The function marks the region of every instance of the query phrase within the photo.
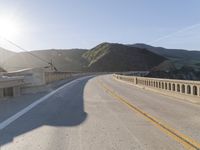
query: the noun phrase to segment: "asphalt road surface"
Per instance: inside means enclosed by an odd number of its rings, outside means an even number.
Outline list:
[[[199,105],[151,92],[113,79],[111,75],[105,75],[94,77],[83,77],[75,80],[67,84],[45,96],[33,102],[17,113],[10,116],[0,123],[0,150],[141,150],[170,150],[193,149],[198,149],[200,138],[200,107]]]

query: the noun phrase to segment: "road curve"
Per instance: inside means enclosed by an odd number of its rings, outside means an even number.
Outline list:
[[[152,123],[139,113],[130,109],[129,107],[118,100],[105,89],[101,86],[103,84],[125,99],[131,104],[139,108],[143,111],[161,120],[177,131],[192,139],[197,143],[200,142],[200,106],[195,104],[189,103],[173,98],[171,98],[144,90],[125,83],[114,80],[111,75],[103,75],[103,76],[79,78],[72,83],[64,86],[48,97],[43,101],[0,130],[0,150],[66,150],[111,150],[136,150],[144,149],[151,150],[163,150],[188,149],[186,146],[169,135],[157,126]]]

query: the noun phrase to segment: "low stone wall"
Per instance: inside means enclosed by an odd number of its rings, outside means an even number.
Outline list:
[[[82,72],[46,72],[44,73],[45,83],[47,84],[57,81],[63,80],[67,79],[71,77],[75,77],[87,75],[93,75],[96,73],[90,73],[84,72],[86,73]]]
[[[21,85],[22,87],[24,83],[24,78],[22,77],[0,77],[0,98],[11,96],[19,96],[20,94]]]
[[[45,83],[47,84],[52,83],[52,82],[66,79],[72,76],[72,73],[66,72],[45,72]]]
[[[5,73],[3,74],[6,76],[12,77],[15,76],[23,76],[24,78],[24,87],[33,87],[42,86],[51,83],[55,81],[63,80],[71,77],[77,75],[81,74],[83,73],[75,72],[56,72],[48,71],[43,68],[33,68],[29,69],[26,69],[13,72]]]
[[[115,74],[113,76],[118,79],[121,80],[127,81],[135,85],[136,85],[152,89],[158,91],[164,92],[168,95],[178,95],[183,98],[186,97],[194,97],[199,99],[200,101],[200,81],[179,80],[169,79],[152,78],[133,76],[127,76]]]
[[[26,91],[28,90],[26,89],[36,88],[40,88],[44,86],[52,83],[58,81],[68,79],[73,77],[77,77],[87,75],[93,74],[93,73],[73,72],[55,72],[47,71],[43,68],[33,68],[31,69],[26,69],[13,72],[3,73],[0,77],[0,98],[3,97],[12,96],[16,96],[20,95],[21,92]],[[1,77],[5,76],[4,77],[4,78]]]
[[[24,86],[27,87],[39,86],[47,84],[45,82],[45,75],[44,77],[45,70],[42,68],[33,68],[31,69],[26,69],[13,72],[4,73],[5,76],[13,77],[18,76],[23,76],[24,78],[24,84],[25,82]]]

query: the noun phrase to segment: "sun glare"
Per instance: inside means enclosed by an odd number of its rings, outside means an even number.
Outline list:
[[[0,17],[0,37],[5,38],[10,38],[12,39],[16,37],[19,32],[19,27],[17,22],[16,21],[9,18],[4,17]]]

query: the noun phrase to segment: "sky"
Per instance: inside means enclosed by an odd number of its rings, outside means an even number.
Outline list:
[[[0,37],[0,46],[15,51],[22,51],[5,41],[5,38],[10,40],[27,50],[36,50],[56,48],[64,49],[77,48],[85,48],[89,49],[103,42],[124,43],[124,44],[143,43],[170,48],[179,48],[193,50],[200,50],[200,0],[0,0],[0,33],[8,30],[9,34]],[[1,22],[8,22],[2,28],[1,26]],[[13,25],[10,28],[7,24]]]

